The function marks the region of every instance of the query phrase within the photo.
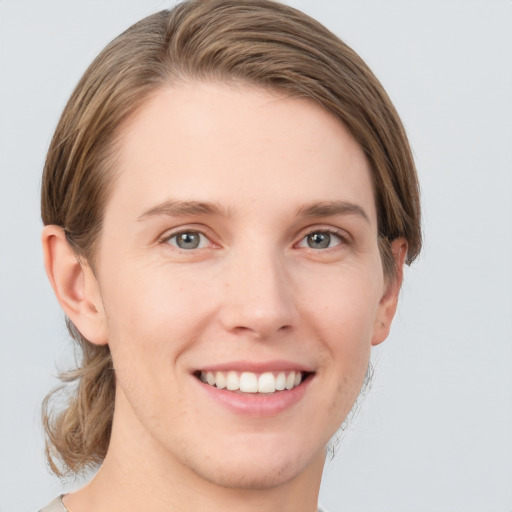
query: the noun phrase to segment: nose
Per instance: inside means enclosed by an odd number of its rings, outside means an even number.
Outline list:
[[[292,281],[284,264],[277,255],[252,252],[241,256],[231,259],[224,286],[224,296],[220,313],[220,318],[224,328],[229,332],[246,335],[256,339],[267,339],[290,330],[296,323],[298,316],[294,300],[294,293]]]

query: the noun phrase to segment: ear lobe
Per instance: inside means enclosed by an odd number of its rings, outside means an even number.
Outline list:
[[[397,238],[391,242],[391,250],[394,258],[396,271],[395,275],[389,277],[385,277],[386,283],[384,293],[379,304],[375,322],[372,343],[374,346],[379,344],[385,340],[389,334],[392,321],[394,317],[396,310],[403,277],[403,269],[408,246],[407,241],[403,238]]]
[[[100,345],[107,344],[108,340],[105,315],[97,281],[88,263],[80,260],[68,243],[63,229],[59,226],[53,225],[44,226],[42,237],[42,242],[46,272],[57,299],[66,315],[84,337],[92,343]]]

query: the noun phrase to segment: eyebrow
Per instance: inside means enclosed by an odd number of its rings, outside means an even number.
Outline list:
[[[319,202],[314,202],[301,206],[297,211],[297,216],[308,217],[325,217],[341,215],[356,215],[361,217],[368,223],[370,223],[369,217],[363,208],[356,204],[344,201],[323,201]]]
[[[230,217],[230,211],[217,203],[211,202],[189,201],[167,200],[151,208],[140,215],[137,220],[141,221],[154,216],[164,215],[171,216],[197,216],[204,215],[224,217]]]
[[[216,202],[187,201],[173,200],[172,199],[163,202],[151,208],[140,215],[137,220],[142,221],[154,216],[164,215],[177,217],[184,216],[199,216],[204,215],[222,217],[230,217],[232,212]],[[369,218],[364,209],[358,205],[344,201],[320,201],[306,204],[298,208],[296,214],[300,217],[325,217],[341,215],[358,215],[370,224]]]

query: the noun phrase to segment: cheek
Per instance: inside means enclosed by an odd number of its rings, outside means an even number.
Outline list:
[[[323,286],[310,286],[301,306],[301,314],[311,332],[321,343],[321,366],[327,373],[325,380],[333,391],[332,395],[338,398],[330,404],[338,409],[340,402],[351,405],[359,392],[367,370],[371,351],[371,343],[381,295],[382,279],[380,272],[370,272],[366,269],[351,268],[351,271],[341,271],[327,279],[321,281]]]
[[[383,288],[383,278],[379,268],[374,266],[353,266],[348,268],[331,269],[321,274],[303,276],[302,281],[297,287],[300,298],[300,308],[304,315],[316,318],[316,325],[320,334],[324,334],[336,346],[343,344],[358,343],[363,340],[369,341],[373,328]]]
[[[109,331],[109,343],[117,370],[135,360],[137,370],[146,369],[148,373],[154,373],[157,366],[172,365],[187,348],[197,340],[205,326],[210,321],[215,300],[211,286],[205,286],[205,281],[195,274],[193,279],[184,279],[181,272],[166,272],[161,269],[149,267],[142,269],[133,269],[129,272],[124,272],[122,268],[111,274],[104,287],[104,303]]]
[[[173,407],[165,407],[166,413],[161,415],[163,404],[169,404],[169,390],[176,388],[177,382],[182,376],[175,368],[176,362],[197,338],[195,330],[199,329],[204,315],[198,310],[197,297],[194,304],[189,288],[181,286],[174,281],[168,281],[154,274],[138,273],[132,272],[130,279],[116,278],[114,274],[105,289],[105,295],[108,299],[105,308],[109,333],[109,343],[119,388],[123,390],[124,395],[139,418],[153,418],[154,423],[168,424],[180,419],[177,411],[186,409],[179,394],[173,394]]]

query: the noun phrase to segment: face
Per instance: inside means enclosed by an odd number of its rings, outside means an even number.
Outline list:
[[[124,128],[115,184],[105,212],[95,271],[105,332],[112,354],[118,383],[114,427],[124,432],[125,443],[144,447],[146,455],[188,471],[205,480],[226,486],[264,487],[288,481],[323,459],[326,445],[353,405],[365,376],[371,346],[386,337],[381,325],[390,319],[390,293],[383,275],[377,240],[377,220],[369,166],[360,148],[340,123],[314,104],[249,87],[196,83],[160,90]]]

